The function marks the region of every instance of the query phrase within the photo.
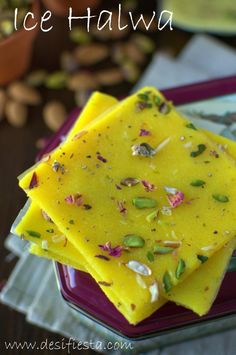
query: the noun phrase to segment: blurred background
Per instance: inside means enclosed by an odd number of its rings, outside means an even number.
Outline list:
[[[25,201],[24,195],[17,186],[17,176],[34,162],[38,151],[43,148],[54,132],[58,130],[75,107],[82,107],[95,89],[121,98],[126,96],[133,90],[143,85],[155,85],[163,89],[236,74],[236,2],[232,0],[223,1],[213,0],[207,1],[169,0],[157,1],[129,0],[121,1],[122,9],[121,24],[129,23],[129,27],[124,31],[118,30],[118,2],[114,0],[41,0],[0,0],[0,223],[1,227],[0,274],[1,287],[3,287],[17,259],[4,250],[3,244],[17,213]],[[6,321],[6,326],[1,331],[1,339],[28,340],[47,338],[55,340],[58,336],[28,325],[22,315],[0,306],[0,319]],[[107,26],[101,31],[97,31],[96,20],[92,20],[89,33],[82,21],[74,21],[72,31],[68,30],[68,7],[73,6],[73,13],[83,16],[89,5],[95,15],[104,9],[112,11],[112,32]],[[31,10],[38,22],[46,10],[52,11],[52,17],[47,23],[54,28],[48,32],[42,32],[38,26],[32,31],[26,31],[23,27],[24,16]],[[167,25],[162,31],[158,30],[158,16],[162,10],[173,11],[173,32]],[[132,28],[128,14],[130,10],[135,20],[143,13],[147,24],[156,10],[157,18],[147,31],[141,21],[136,31]],[[19,31],[14,31],[14,10],[18,7],[17,26]],[[34,20],[29,17],[25,24],[30,27],[34,25]],[[42,350],[43,354],[50,353]]]

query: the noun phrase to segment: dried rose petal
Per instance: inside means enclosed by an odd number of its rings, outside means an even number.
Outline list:
[[[103,245],[99,245],[99,248],[101,248],[101,250],[105,251],[109,251],[111,247],[111,243],[109,242],[107,242]]]
[[[127,213],[127,210],[124,205],[124,202],[120,201],[117,202],[118,208],[120,213],[124,215]]]
[[[123,247],[119,246],[112,248],[111,249],[109,253],[110,256],[116,257],[120,257],[122,253],[123,249]]]
[[[66,197],[65,200],[68,204],[74,204],[75,200],[73,195],[70,195]]]
[[[69,204],[74,204],[78,206],[82,206],[84,202],[83,201],[83,197],[82,195],[77,193],[77,194],[67,196],[65,199],[65,201]]]
[[[75,204],[78,206],[82,206],[83,204],[83,198],[81,194],[76,194],[75,197]]]
[[[167,197],[169,204],[170,202],[171,207],[175,208],[182,204],[184,200],[185,197],[183,192],[179,191],[174,194],[168,194]]]
[[[97,159],[104,163],[108,162],[107,161],[107,159],[105,159],[102,155],[98,154],[97,157]]]
[[[140,136],[150,136],[151,135],[150,131],[144,129],[140,129],[139,137]]]
[[[29,189],[32,189],[38,186],[38,178],[36,172],[34,172],[31,179],[29,186]]]
[[[211,150],[210,153],[210,155],[216,157],[214,158],[219,158],[219,154],[214,150]]]
[[[121,246],[117,246],[112,248],[111,244],[110,242],[106,242],[105,245],[99,245],[99,249],[100,248],[104,251],[108,251],[109,255],[115,257],[120,257],[122,253],[123,249],[123,247]]]
[[[146,180],[142,180],[141,182],[145,188],[145,191],[150,192],[151,192],[156,189],[155,185]]]

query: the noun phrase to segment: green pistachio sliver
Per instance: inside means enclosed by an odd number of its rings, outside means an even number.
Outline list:
[[[54,229],[47,229],[46,232],[48,233],[52,233],[50,234],[54,233]]]
[[[166,271],[163,277],[163,283],[165,291],[165,292],[169,292],[171,290],[173,285],[172,284],[170,275],[168,271]]]
[[[149,262],[154,262],[154,254],[150,251],[148,251],[146,255]]]
[[[41,234],[35,231],[29,230],[27,230],[28,235],[35,238],[40,238],[41,236]]]
[[[159,211],[157,210],[158,211],[154,211],[150,213],[150,214],[146,216],[146,220],[150,223],[157,219]]]
[[[201,263],[205,263],[208,259],[208,256],[202,255],[197,255],[198,260],[202,261],[201,262]]]
[[[148,101],[150,97],[149,98],[149,93],[141,93],[137,95],[139,99],[144,101]]]
[[[155,105],[158,106],[160,105],[162,101],[160,97],[155,95],[154,100]]]
[[[198,179],[194,180],[190,183],[191,186],[196,187],[204,186],[206,183],[205,181]]]
[[[172,253],[175,249],[171,247],[160,246],[156,245],[158,246],[154,246],[153,251],[156,254],[163,254],[161,255]]]
[[[197,130],[197,129],[194,125],[194,124],[190,122],[191,123],[186,124],[186,127],[190,129]]]
[[[226,203],[230,201],[229,200],[228,196],[219,194],[213,194],[212,197],[217,201],[222,203]]]
[[[129,247],[143,247],[145,244],[145,240],[141,237],[137,235],[133,234],[129,234],[124,237],[123,242],[124,246]]]
[[[175,275],[178,280],[183,273],[184,273],[186,266],[186,264],[184,260],[182,259],[180,259],[177,266],[175,274]]]
[[[144,197],[137,197],[133,199],[132,202],[135,207],[139,209],[151,208],[155,208],[157,205],[157,201],[153,199]]]
[[[190,154],[190,156],[194,158],[200,155],[206,150],[206,146],[203,144],[199,144],[198,146],[198,150],[194,151],[193,150]]]

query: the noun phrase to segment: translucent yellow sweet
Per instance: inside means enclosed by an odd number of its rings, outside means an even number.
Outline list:
[[[70,255],[68,258],[67,255],[63,256],[59,253],[55,252],[54,248],[47,250],[42,249],[39,245],[32,243],[29,249],[30,253],[50,260],[54,260],[61,263],[82,271],[88,272],[90,273],[91,266],[88,264],[86,262],[79,252],[77,252],[77,256],[75,260],[74,255]],[[120,302],[120,298],[112,290],[108,290],[108,287],[104,286],[100,283],[101,280],[98,274],[96,274],[96,270],[93,270],[93,275],[100,287],[112,302],[116,304],[122,314],[129,314],[131,310],[127,310],[125,305]],[[158,303],[160,308],[167,301],[163,298],[164,299],[160,299]],[[82,266],[80,262],[81,262],[87,267]],[[154,307],[153,312],[156,311]]]
[[[147,306],[150,302],[150,293],[148,287],[144,289],[137,283],[136,274],[125,266],[126,261],[135,260],[147,264],[152,271],[152,275],[144,278],[148,286],[157,279],[161,294],[166,295],[162,284],[163,277],[168,270],[171,283],[176,284],[181,281],[201,264],[195,255],[201,253],[210,256],[234,236],[235,230],[233,221],[235,202],[233,198],[235,191],[233,184],[235,174],[233,162],[200,132],[187,128],[185,121],[173,111],[167,115],[161,114],[153,107],[135,113],[136,104],[140,99],[135,95],[121,104],[103,119],[87,127],[87,133],[79,139],[64,145],[60,152],[53,152],[51,159],[56,159],[65,165],[66,171],[58,184],[58,175],[52,171],[51,162],[41,163],[35,170],[38,180],[38,186],[28,190],[32,175],[31,171],[20,181],[21,185],[36,202],[43,207],[73,244],[81,251],[86,259],[106,282],[111,283],[110,289],[114,290],[132,311],[127,317],[131,323],[136,323],[151,313]],[[164,186],[176,187],[185,193],[187,202],[172,211],[172,215],[160,214],[158,221],[148,224],[145,217],[151,210],[137,210],[131,203],[132,199],[141,195],[157,199],[161,210],[167,203]],[[98,245],[111,241],[113,246],[122,245],[123,237],[131,232],[143,236],[147,242],[144,248],[124,252],[120,258],[110,257],[109,261],[95,257],[99,253],[106,256],[106,252],[101,252]],[[176,254],[156,256],[152,264],[146,259],[146,252],[153,247],[157,239],[163,242],[168,239],[183,241]],[[152,158],[131,156],[131,144],[147,142],[154,147],[168,138],[168,144]],[[141,184],[134,187],[117,190],[114,185],[122,179],[130,176],[151,181],[159,188],[151,192],[145,192]],[[65,197],[77,192],[81,193],[86,203],[92,205],[92,209],[88,210],[65,203]],[[174,275],[180,259],[185,260],[186,268],[179,281]],[[190,156],[191,151],[196,151],[198,144],[205,144],[208,149],[196,158]],[[193,178],[206,180],[206,188],[193,188],[190,184]],[[229,196],[229,202],[223,204],[212,198],[212,194],[224,194]],[[123,216],[117,208],[116,203],[126,199],[127,215]],[[151,137],[139,137],[140,127],[151,131]],[[97,151],[107,159],[107,163],[99,162]],[[220,155],[220,160],[211,154],[212,149]],[[78,159],[67,159],[75,151]],[[67,224],[73,219],[74,225]],[[158,95],[153,89],[153,95]],[[213,233],[217,227],[217,234]]]
[[[181,284],[173,288],[173,290],[168,298],[170,300],[174,301],[175,303],[191,309],[196,313],[201,316],[207,313],[216,297],[220,286],[222,282],[225,275],[226,269],[235,247],[235,241],[233,240],[220,250],[212,257],[206,262],[195,272],[191,275]]]
[[[55,255],[57,255],[57,260],[62,262],[65,257],[64,263],[67,264],[69,256],[71,260],[68,265],[80,265],[79,269],[83,271],[85,269],[83,265],[78,263],[78,252],[67,239],[56,227],[53,223],[45,219],[46,215],[42,211],[36,204],[30,203],[26,213],[20,221],[14,228],[13,232],[22,237],[37,244],[39,247],[46,244],[48,250],[52,250]],[[69,140],[73,138],[80,130],[95,118],[105,114],[107,110],[117,104],[119,102],[114,97],[98,92],[93,92],[85,107],[69,132],[66,139]],[[37,226],[37,232],[40,236],[40,238],[33,236],[31,232],[35,230],[35,226]],[[47,253],[42,248],[42,252]]]

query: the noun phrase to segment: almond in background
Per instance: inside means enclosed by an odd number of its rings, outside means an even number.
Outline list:
[[[17,128],[21,128],[22,127],[26,124],[27,120],[28,111],[26,106],[23,104],[19,102],[10,99],[8,100],[7,100],[5,108],[5,114],[6,118],[10,125]]]
[[[45,122],[49,129],[53,131],[57,131],[61,126],[64,122],[67,116],[67,114],[65,106],[59,101],[54,100],[56,101],[51,101],[47,103],[44,107],[43,112],[43,117]]]
[[[23,104],[28,105],[36,106],[40,104],[42,100],[41,96],[37,90],[31,86],[23,82],[17,81],[15,81],[10,84],[7,89],[7,93],[11,99]]]

